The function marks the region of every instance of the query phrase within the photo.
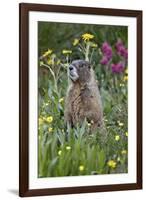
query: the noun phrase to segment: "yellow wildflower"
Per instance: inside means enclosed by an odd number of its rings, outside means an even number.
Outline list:
[[[82,165],[79,166],[79,171],[84,171],[84,166]]]
[[[43,119],[41,118],[39,118],[39,125],[42,125],[43,123]]]
[[[98,45],[96,43],[92,43],[91,46],[92,48],[96,48]]]
[[[82,39],[85,41],[89,41],[89,40],[94,38],[94,35],[87,33],[86,33],[82,35]]]
[[[122,83],[120,83],[120,87],[123,87],[125,85]]]
[[[123,80],[126,81],[128,81],[128,75],[124,76]]]
[[[41,118],[45,121],[47,119],[44,117]]]
[[[60,149],[58,152],[59,157],[62,153],[62,151]]]
[[[53,65],[54,63],[54,61],[53,60],[49,58],[47,61],[48,66],[49,65]]]
[[[71,54],[73,52],[70,50],[65,49],[61,52],[64,54]]]
[[[63,102],[64,100],[63,96],[62,98],[59,99],[59,103]]]
[[[51,54],[53,52],[51,51],[53,50],[49,49],[41,56],[44,57],[45,57]]]
[[[75,46],[79,43],[79,39],[75,38],[73,42],[73,46]]]
[[[90,128],[91,124],[91,123],[87,123],[87,124]]]
[[[50,123],[53,121],[53,117],[51,116],[50,116],[46,118],[46,121]]]
[[[128,132],[125,132],[125,134],[128,138]]]
[[[49,133],[51,133],[53,130],[53,128],[51,127],[48,128]]]
[[[122,150],[121,153],[121,154],[125,155],[123,154],[127,154],[127,151],[126,150]]]
[[[66,150],[71,150],[71,147],[70,146],[66,146]]]
[[[119,141],[120,140],[120,136],[118,135],[116,135],[115,138],[116,141]]]
[[[118,162],[121,160],[119,156],[117,159]]]
[[[124,123],[123,123],[119,121],[118,120],[118,125],[122,127],[123,125],[124,127]]]
[[[128,68],[126,68],[125,73],[128,74]]]
[[[58,65],[62,62],[60,60],[57,60],[56,64]]]
[[[113,160],[109,160],[107,164],[108,166],[114,169],[115,168],[117,163]]]

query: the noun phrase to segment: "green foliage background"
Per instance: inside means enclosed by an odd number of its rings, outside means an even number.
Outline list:
[[[57,176],[86,175],[95,174],[122,173],[127,173],[128,162],[127,151],[128,145],[127,140],[128,134],[127,119],[128,121],[127,104],[127,82],[123,78],[128,75],[125,71],[121,74],[113,74],[107,67],[100,64],[100,60],[102,56],[101,49],[103,42],[107,41],[111,46],[115,54],[112,61],[113,62],[120,60],[120,57],[116,55],[114,46],[118,38],[122,40],[126,47],[128,42],[127,33],[127,27],[120,26],[76,24],[58,23],[38,22],[38,59],[39,67],[38,79],[39,77],[38,87],[39,103],[38,101],[39,117],[38,137],[39,145],[39,153],[38,160],[39,168],[38,177]],[[72,129],[64,125],[64,101],[67,89],[68,82],[67,73],[67,67],[70,62],[75,59],[84,59],[84,56],[73,43],[75,38],[80,38],[85,32],[94,35],[94,41],[98,46],[95,50],[92,56],[92,64],[96,74],[99,85],[102,98],[104,113],[104,120],[108,134],[107,139],[104,144],[99,130],[93,134],[89,134],[89,124],[85,121],[82,126]],[[41,64],[40,61],[41,56],[49,49],[53,50],[49,59],[55,59],[54,63],[50,64]],[[72,54],[64,54],[61,52],[65,49],[71,50]],[[125,65],[125,70],[128,68]]]

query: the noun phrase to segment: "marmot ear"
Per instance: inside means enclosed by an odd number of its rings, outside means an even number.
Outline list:
[[[91,69],[91,65],[92,64],[88,63],[88,68]]]
[[[90,62],[86,61],[87,63],[88,68],[89,68],[90,70],[91,66]]]

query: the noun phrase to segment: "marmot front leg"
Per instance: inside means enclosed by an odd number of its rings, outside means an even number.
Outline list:
[[[65,123],[68,127],[68,125],[73,128],[73,124],[72,117],[70,112],[66,110],[65,113],[64,117],[65,121]]]

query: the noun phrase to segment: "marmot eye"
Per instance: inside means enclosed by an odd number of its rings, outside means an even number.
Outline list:
[[[81,63],[80,68],[83,68],[84,66],[84,64],[82,64]]]

